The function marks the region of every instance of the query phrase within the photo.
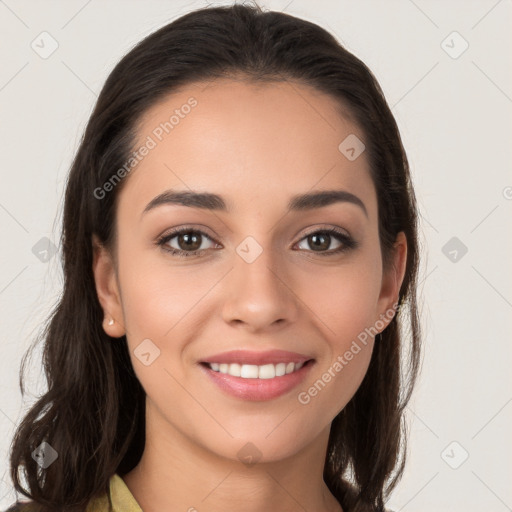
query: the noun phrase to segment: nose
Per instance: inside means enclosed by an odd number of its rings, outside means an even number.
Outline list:
[[[298,317],[300,302],[286,273],[282,267],[278,269],[269,251],[264,250],[256,260],[250,263],[235,254],[234,267],[229,274],[226,293],[227,297],[224,303],[222,312],[224,321],[233,325],[243,325],[249,332],[259,332],[282,328],[296,321]]]

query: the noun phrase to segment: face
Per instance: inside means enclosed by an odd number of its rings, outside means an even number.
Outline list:
[[[368,368],[376,332],[382,331],[392,318],[404,270],[406,247],[403,236],[398,237],[394,271],[384,272],[378,234],[377,199],[365,151],[354,159],[352,152],[338,149],[348,136],[365,140],[362,131],[345,116],[332,98],[299,83],[284,82],[261,85],[227,79],[187,86],[147,111],[139,126],[137,147],[151,147],[127,177],[120,194],[116,215],[118,261],[116,268],[106,250],[97,250],[94,265],[98,296],[107,316],[103,327],[112,337],[126,334],[133,366],[147,394],[148,428],[169,439],[178,437],[196,447],[227,458],[239,459],[246,450],[266,461],[286,458],[326,438],[332,420],[354,395]],[[295,197],[327,191],[340,192],[314,200]],[[172,127],[164,124],[175,113]],[[107,325],[112,315],[115,325]]]

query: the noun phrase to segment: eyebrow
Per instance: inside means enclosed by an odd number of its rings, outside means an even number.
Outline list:
[[[151,200],[147,205],[141,215],[141,217],[146,213],[162,205],[172,204],[215,211],[227,212],[228,208],[226,203],[223,198],[219,195],[211,193],[188,191],[166,190]],[[325,190],[296,195],[291,198],[287,206],[287,211],[305,211],[328,206],[335,203],[342,202],[350,203],[359,206],[368,218],[368,212],[362,200],[357,196],[345,190]]]

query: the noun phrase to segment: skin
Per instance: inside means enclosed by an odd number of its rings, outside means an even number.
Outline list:
[[[350,347],[359,334],[382,318],[396,303],[404,275],[407,247],[403,232],[397,237],[393,267],[384,273],[378,235],[377,199],[365,152],[351,162],[337,148],[350,133],[364,140],[364,133],[345,116],[341,116],[338,104],[331,97],[299,83],[284,82],[255,85],[242,80],[220,79],[208,84],[192,84],[169,96],[146,112],[138,129],[140,143],[192,95],[199,104],[135,167],[121,191],[116,215],[118,261],[92,237],[96,252],[93,266],[99,300],[105,312],[104,329],[112,337],[127,336],[133,367],[146,393],[146,447],[140,463],[123,479],[145,512],[165,510],[230,511],[338,511],[342,509],[324,483],[322,475],[331,421],[356,392],[367,370],[374,343],[373,337],[307,405],[300,404],[296,395],[312,386]],[[199,371],[198,362],[213,354],[235,349],[258,351],[281,349],[307,354],[316,360],[305,381],[286,395],[267,401],[248,401],[226,395]],[[222,194],[231,211],[216,212],[177,205],[162,205],[140,217],[146,205],[156,196],[168,188]],[[205,230],[210,238],[202,237],[203,255],[184,258],[172,255],[154,243],[159,236],[183,224]],[[340,202],[308,211],[285,213],[291,195],[327,189],[344,189],[360,197],[369,215],[354,203]],[[308,240],[309,232],[337,226],[359,243],[356,248],[323,257]],[[252,236],[264,250],[254,262],[248,264],[235,250],[247,236]],[[148,337],[161,353],[148,367],[132,351]],[[249,441],[262,453],[258,463],[247,467],[236,453]],[[339,247],[342,242],[332,236],[324,253]],[[166,245],[188,250],[176,237]],[[392,318],[384,317],[382,331]]]

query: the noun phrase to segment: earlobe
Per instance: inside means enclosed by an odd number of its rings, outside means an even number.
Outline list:
[[[103,327],[104,331],[111,337],[122,337],[125,333],[121,302],[114,265],[110,252],[102,244],[94,233],[92,237],[93,253],[93,272],[98,299],[104,312]]]
[[[381,290],[379,301],[379,318],[385,322],[384,330],[391,321],[396,313],[400,289],[405,275],[407,259],[407,240],[404,232],[400,231],[397,235],[394,245],[393,261],[388,271],[383,274]]]

